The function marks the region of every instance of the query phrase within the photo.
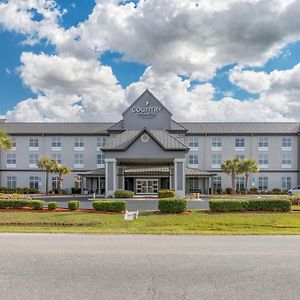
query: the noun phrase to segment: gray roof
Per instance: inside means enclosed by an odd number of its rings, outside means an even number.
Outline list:
[[[7,122],[3,123],[0,123],[0,129],[5,130],[8,134],[12,134],[35,135],[33,134],[42,135],[53,135],[57,134],[62,135],[88,135],[107,134],[107,129],[111,127],[115,123],[85,122],[74,122],[70,123],[58,122],[42,122],[44,123],[36,122]]]
[[[213,135],[219,134],[222,135],[248,134],[260,135],[265,134],[297,134],[300,130],[300,122],[198,122],[200,123],[192,122],[181,122],[180,124],[188,130],[188,134]]]
[[[100,168],[90,171],[81,172],[81,174],[79,171],[78,175],[85,176],[91,176],[89,177],[98,176],[105,176],[105,168]]]
[[[182,150],[187,151],[188,147],[183,143],[164,130],[150,130],[146,129],[140,130],[129,130],[125,131],[119,135],[114,138],[109,139],[108,143],[102,148],[102,151],[113,150],[113,151],[122,150],[126,150],[143,132],[147,132],[164,150]]]
[[[200,169],[185,167],[185,172],[186,176],[194,177],[205,176],[213,176],[217,175],[217,174],[207,171],[200,170]]]

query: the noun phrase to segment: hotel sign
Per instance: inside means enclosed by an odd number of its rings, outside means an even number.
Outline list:
[[[131,109],[132,113],[133,113],[139,116],[140,118],[145,119],[151,119],[155,117],[161,112],[163,108],[158,106],[149,106],[149,102],[147,100],[144,107],[132,107]]]

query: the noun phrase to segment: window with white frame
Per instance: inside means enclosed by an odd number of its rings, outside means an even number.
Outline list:
[[[259,137],[258,144],[259,151],[260,150],[268,150],[268,137]]]
[[[286,150],[290,150],[292,147],[292,141],[291,137],[282,137],[282,149]]]
[[[14,189],[18,188],[17,187],[17,176],[7,176],[7,188]]]
[[[53,153],[52,155],[52,159],[56,161],[58,164],[62,164],[62,160],[61,155],[60,153]]]
[[[14,153],[7,153],[7,159],[6,161],[7,167],[16,167],[16,154]]]
[[[190,178],[189,179],[189,188],[190,192],[197,190],[198,192],[199,188],[199,179],[196,177],[192,177]]]
[[[52,137],[52,149],[53,151],[57,151],[61,150],[62,144],[62,142],[61,137]]]
[[[291,153],[282,153],[282,160],[281,162],[282,168],[291,168],[292,166],[292,162]]]
[[[212,150],[221,150],[222,145],[221,138],[222,137],[212,137],[211,142],[211,146]]]
[[[84,155],[82,154],[74,154],[74,167],[77,168],[83,168],[84,166]]]
[[[237,191],[241,191],[245,189],[245,180],[244,176],[236,176],[236,189]]]
[[[105,136],[99,136],[101,137],[97,137],[97,149],[99,150],[106,145],[107,141],[107,137]]]
[[[198,155],[196,154],[189,154],[189,165],[198,165]]]
[[[190,136],[188,140],[188,144],[189,148],[193,149],[191,150],[195,149],[198,149],[199,144],[198,137],[192,136]]]
[[[97,154],[97,167],[103,166],[105,163],[105,159],[103,154]]]
[[[17,145],[16,141],[16,137],[11,137],[12,146],[10,150],[15,151],[16,149],[16,145]]]
[[[82,137],[75,137],[74,142],[74,149],[77,150],[84,150],[84,138]]]
[[[221,176],[215,176],[213,177],[212,178],[212,184],[213,192],[217,192],[221,190],[222,188],[222,183]]]
[[[29,156],[29,167],[34,168],[38,167],[37,166],[38,161],[39,157],[38,158],[38,153],[30,153]]]
[[[211,167],[214,168],[220,168],[221,166],[221,153],[213,153],[212,156],[211,160],[212,164]]]
[[[291,187],[291,177],[289,176],[282,176],[281,180],[282,182],[282,188],[283,190],[287,190],[291,189],[292,185]]]
[[[54,189],[58,189],[59,187],[59,176],[52,176],[52,187],[53,191]]]
[[[33,151],[37,151],[39,148],[39,141],[38,137],[30,137],[29,140],[29,150]]]
[[[259,164],[260,168],[268,168],[268,153],[259,153]]]
[[[240,160],[244,160],[245,158],[245,154],[236,154],[235,157]]]
[[[243,137],[236,137],[235,140],[235,149],[238,150],[244,150],[245,146],[245,138]]]
[[[39,176],[30,176],[29,179],[29,186],[32,190],[33,189],[39,190],[39,188],[41,180]]]
[[[268,189],[268,177],[266,176],[262,176],[258,177],[258,187],[259,191],[267,191]]]

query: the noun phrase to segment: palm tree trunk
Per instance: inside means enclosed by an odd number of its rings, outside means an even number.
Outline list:
[[[61,174],[59,174],[58,179],[58,194],[62,194],[61,184],[62,182],[62,178]]]
[[[49,188],[49,171],[46,171],[46,194],[48,194]]]
[[[236,193],[236,177],[235,172],[232,172],[231,176],[232,178],[232,191],[235,196]]]
[[[249,174],[246,173],[245,176],[245,192],[247,195],[248,191],[248,186]]]

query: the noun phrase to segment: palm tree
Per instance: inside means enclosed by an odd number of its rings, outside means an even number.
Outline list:
[[[240,167],[243,174],[244,172],[245,176],[245,191],[247,195],[248,185],[248,184],[250,173],[254,173],[259,172],[259,168],[256,161],[252,159],[245,159],[240,162]]]
[[[232,159],[228,159],[224,160],[222,164],[221,163],[221,168],[226,174],[231,175],[232,185],[232,190],[233,194],[236,194],[236,175],[242,173],[241,168],[240,162],[239,158],[234,158]]]
[[[61,194],[61,190],[62,190],[61,188],[63,179],[62,178],[63,175],[69,175],[71,173],[71,169],[69,167],[63,166],[59,164],[57,164],[55,169],[54,172],[57,173],[58,173],[58,193]]]
[[[49,174],[54,172],[57,167],[57,163],[56,160],[52,159],[48,157],[42,157],[37,163],[38,167],[42,169],[46,172],[46,194],[48,194],[49,188]]]
[[[12,147],[12,141],[9,135],[5,132],[1,130],[0,131],[0,149],[11,149]]]

